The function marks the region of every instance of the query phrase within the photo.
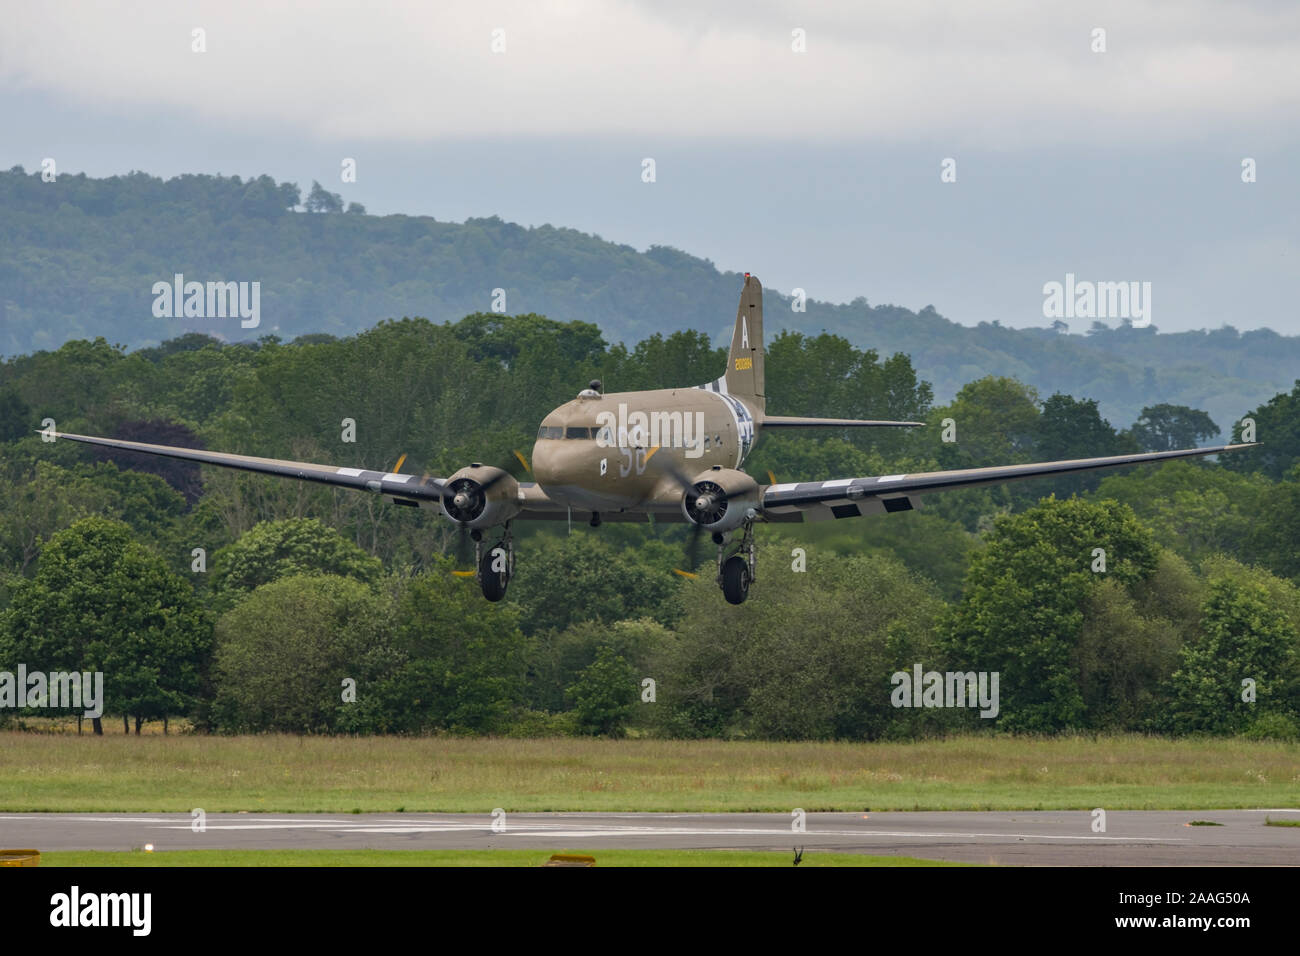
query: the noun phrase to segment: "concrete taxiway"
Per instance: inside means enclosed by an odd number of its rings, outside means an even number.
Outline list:
[[[127,850],[153,844],[157,851],[201,849],[597,849],[601,848],[787,850],[914,856],[928,859],[1011,865],[1131,866],[1136,865],[1300,865],[1300,827],[1266,826],[1266,819],[1300,821],[1300,809],[1109,812],[1103,831],[1090,811],[808,813],[801,832],[791,829],[798,821],[789,814],[560,813],[451,814],[400,813],[344,815],[284,814],[207,814],[200,832],[190,814],[0,814],[0,846],[61,850]]]

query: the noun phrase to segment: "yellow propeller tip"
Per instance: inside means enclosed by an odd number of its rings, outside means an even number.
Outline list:
[[[683,577],[694,579],[698,578],[698,574],[677,569],[673,569],[674,573]]]
[[[471,570],[467,571],[461,570],[453,570],[452,573],[454,576],[461,577],[472,577],[477,573]]]

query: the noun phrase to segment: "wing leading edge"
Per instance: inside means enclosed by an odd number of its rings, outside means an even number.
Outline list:
[[[171,446],[56,432],[53,437],[127,451],[192,461],[205,464],[384,494],[418,503],[422,501],[441,503],[443,479],[354,468],[262,458]]]
[[[831,418],[813,418],[793,416],[769,416],[762,417],[760,425],[765,428],[841,428],[864,427],[922,427],[926,424],[922,422],[875,420],[866,420]]]
[[[173,458],[233,469],[277,476],[381,494],[398,504],[441,509],[445,479],[438,477],[421,477],[416,475],[247,456],[194,449],[56,432],[55,437],[127,451]],[[533,482],[519,482],[520,495],[524,510],[517,517],[522,520],[556,520],[568,516],[567,510],[553,501]],[[644,514],[639,516],[612,520],[646,520]]]
[[[913,497],[933,492],[1173,459],[1211,455],[1254,447],[1249,443],[1182,450],[983,468],[768,485],[763,490],[763,512],[778,521],[795,521],[853,517],[872,513],[909,511],[918,506]]]

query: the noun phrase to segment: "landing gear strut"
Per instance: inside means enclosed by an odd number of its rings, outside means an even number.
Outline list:
[[[744,521],[741,542],[728,558],[726,538],[721,535],[715,535],[714,539],[718,546],[718,568],[717,583],[721,588],[727,601],[731,604],[738,605],[745,601],[748,595],[749,586],[756,579],[756,545],[753,530],[753,519]]]
[[[513,537],[510,523],[506,523],[501,541],[493,546],[484,550],[481,533],[476,530],[473,535],[476,547],[477,579],[484,597],[491,602],[497,602],[503,599],[514,568],[514,556]]]

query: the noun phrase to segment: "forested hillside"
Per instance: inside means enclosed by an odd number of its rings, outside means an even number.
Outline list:
[[[284,339],[315,333],[352,335],[382,320],[421,315],[440,323],[494,308],[595,324],[610,342],[635,343],[654,333],[696,329],[713,336],[730,329],[741,277],[718,271],[711,262],[660,246],[645,252],[561,227],[525,228],[493,217],[450,223],[403,215],[372,216],[319,187],[309,191],[270,179],[188,175],[165,181],[142,173],[104,179],[65,174],[50,183],[17,167],[0,175],[0,354],[14,355],[97,337],[134,347],[153,345],[191,331],[211,332],[230,342],[274,333]],[[1268,323],[1270,316],[1224,316],[1225,329],[1167,335],[1148,329],[1015,330],[985,323],[969,329],[926,308],[868,304],[872,289],[863,288],[864,297],[842,305],[808,299],[805,312],[790,311],[789,290],[768,289],[768,328],[839,334],[860,348],[906,353],[943,402],[966,383],[986,374],[1013,377],[1048,395],[1055,391],[1096,397],[1103,416],[1116,424],[1134,421],[1143,407],[1163,403],[1201,408],[1226,429],[1235,415],[1290,387],[1300,365],[1300,340],[1264,330],[1238,334],[1230,325]],[[154,285],[180,275],[187,281],[260,283],[260,325],[243,328],[237,318],[167,318],[154,315]]]
[[[446,519],[363,494],[91,448],[36,433],[47,418],[63,430],[361,467],[444,474],[473,460],[502,464],[521,476],[539,419],[595,376],[634,389],[710,380],[723,368],[723,352],[694,330],[610,345],[595,324],[478,312],[446,325],[415,318],[382,323],[353,337],[223,344],[195,334],[136,351],[83,339],[0,363],[0,669],[103,671],[107,714],[129,726],[179,717],[210,731],[570,734],[877,739],[985,728],[1039,732],[1119,730],[1296,738],[1300,728],[1300,384],[1217,423],[1253,418],[1261,445],[1216,462],[1186,462],[935,495],[919,511],[810,525],[761,526],[759,579],[745,606],[726,605],[708,573],[686,580],[684,526],[521,527],[516,578],[501,605],[484,602],[473,579],[454,576],[456,532]],[[979,376],[943,401],[903,355],[860,350],[839,336],[786,333],[769,341],[770,412],[919,419],[931,427],[907,432],[764,436],[745,467],[787,481],[1078,457],[1197,444],[1213,430],[1203,409],[1149,406],[1128,428],[1111,427],[1090,397],[1038,391],[1009,377]],[[891,699],[891,675],[914,669],[1000,673],[1001,708],[991,720],[965,708],[899,708]],[[0,707],[0,724],[43,719],[50,709]],[[956,442],[943,441],[943,420],[954,421]]]

